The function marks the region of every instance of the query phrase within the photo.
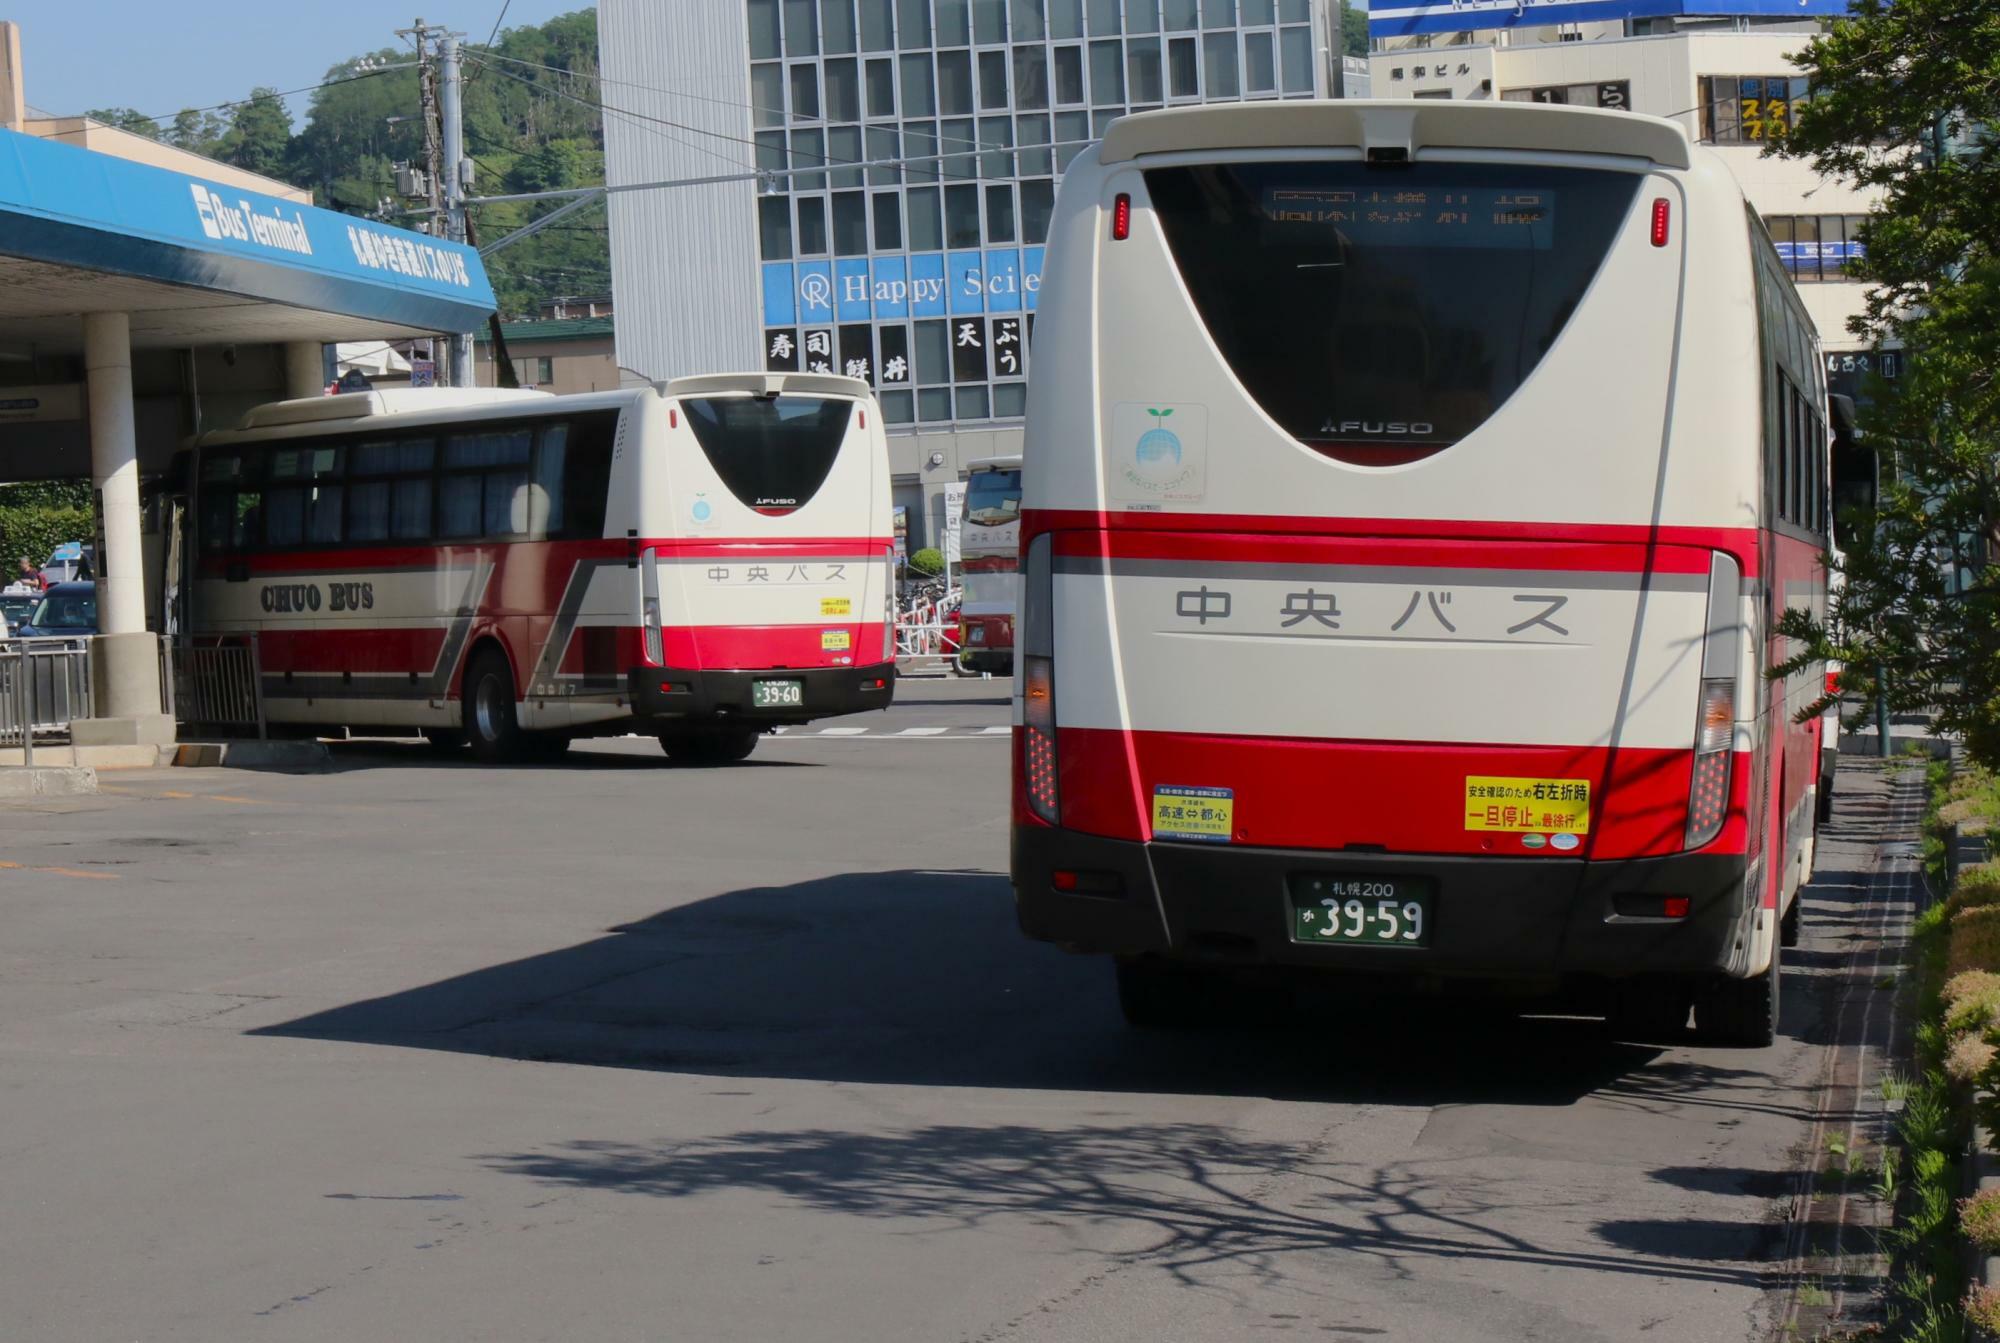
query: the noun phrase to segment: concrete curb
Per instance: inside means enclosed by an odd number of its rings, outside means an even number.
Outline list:
[[[174,751],[170,764],[181,767],[217,767],[262,770],[310,770],[328,767],[332,761],[325,743],[313,740],[294,740],[272,741],[244,740],[234,741],[181,743]]]
[[[9,766],[0,769],[0,798],[27,798],[94,795],[99,792],[95,769],[87,766],[75,767]]]

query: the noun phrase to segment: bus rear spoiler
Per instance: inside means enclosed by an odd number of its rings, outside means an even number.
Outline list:
[[[654,385],[661,396],[672,398],[730,393],[747,393],[763,397],[792,396],[834,396],[862,398],[872,395],[866,381],[836,375],[782,372],[746,372],[681,377]]]
[[[1341,101],[1246,103],[1160,110],[1120,118],[1107,129],[1098,152],[1101,164],[1125,162],[1144,155],[1199,151],[1317,148],[1361,148],[1373,162],[1407,162],[1424,149],[1498,149],[1601,154],[1643,158],[1668,168],[1688,169],[1692,162],[1687,134],[1676,122],[1633,113],[1496,101]]]

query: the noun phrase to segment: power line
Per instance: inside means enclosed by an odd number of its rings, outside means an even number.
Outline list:
[[[681,98],[776,115],[782,119],[787,116],[784,109],[670,89],[629,81],[612,79],[600,74],[592,77],[599,83],[634,89],[674,98]],[[1045,147],[1040,145],[1020,145],[990,144],[981,140],[952,136],[939,136],[934,142],[939,145],[969,146],[969,152],[1006,152]],[[559,74],[573,74],[560,68],[488,52],[487,58]],[[695,133],[713,135],[755,145],[755,140],[745,141],[721,133],[685,127]],[[844,165],[849,161],[829,159],[824,162]],[[634,112],[633,117],[646,115]]]
[[[559,87],[545,86],[536,81],[487,63],[483,56],[467,56],[470,63],[537,91],[545,92],[595,110],[605,116],[621,116],[638,129],[647,130],[663,139],[717,159],[733,167],[746,168],[750,167],[720,152],[638,124],[648,122],[698,135],[716,135],[697,128],[625,109],[612,107],[599,100],[585,98]],[[739,142],[755,147],[755,142],[744,140]],[[733,139],[737,137],[717,136],[722,139]],[[574,72],[557,71],[566,75]]]
[[[269,95],[280,99],[377,77],[412,67],[407,64],[368,70],[357,74],[285,91],[274,91]],[[157,124],[191,112],[196,114],[249,105],[257,101],[260,95],[254,94],[250,97],[198,108],[180,108],[171,113],[148,116],[144,119]],[[67,135],[82,132],[62,132]]]

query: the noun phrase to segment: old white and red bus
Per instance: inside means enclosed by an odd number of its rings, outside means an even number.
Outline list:
[[[959,614],[959,662],[966,670],[1009,673],[1013,665],[1020,508],[1022,495],[1020,455],[976,460],[969,465],[960,542],[962,598]]]
[[[1768,1042],[1778,1020],[1779,954],[1812,862],[1819,720],[1795,721],[1821,692],[1816,669],[1775,683],[1764,674],[1786,651],[1773,623],[1786,605],[1824,609],[1828,442],[1816,335],[1765,233],[1724,164],[1669,122],[1634,115],[1511,104],[1401,101],[1250,105],[1155,112],[1122,119],[1064,177],[1053,225],[1026,434],[1012,870],[1021,922],[1030,936],[1119,957],[1121,1002],[1135,1022],[1168,1022],[1198,1012],[1217,971],[1296,966],[1351,977],[1602,982],[1627,1026],[1666,1033],[1695,1023],[1720,1039]]]
[[[795,373],[693,377],[643,389],[560,397],[530,392],[403,390],[279,402],[250,412],[240,429],[203,436],[193,457],[196,574],[188,623],[195,639],[255,635],[266,715],[271,722],[363,731],[419,729],[442,746],[467,741],[483,760],[558,752],[576,737],[640,732],[657,736],[669,755],[702,762],[742,759],[769,727],[886,706],[894,691],[889,476],[880,412],[863,382]]]

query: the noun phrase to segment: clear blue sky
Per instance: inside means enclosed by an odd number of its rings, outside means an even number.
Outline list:
[[[319,82],[329,67],[349,57],[401,42],[393,34],[417,17],[467,33],[469,41],[484,42],[506,0],[318,0],[289,4],[163,4],[156,0],[86,0],[82,3],[41,5],[1,15],[21,24],[27,102],[51,113],[71,114],[98,107],[130,107],[165,120],[182,107],[202,107],[242,98],[258,85],[290,90]],[[558,14],[592,6],[588,0],[512,0],[506,10],[505,27],[538,24]],[[289,100],[296,118],[304,118],[304,95]]]

